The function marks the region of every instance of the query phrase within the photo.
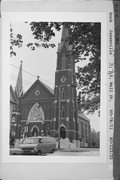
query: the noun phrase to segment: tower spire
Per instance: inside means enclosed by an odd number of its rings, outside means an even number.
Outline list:
[[[23,92],[22,78],[22,62],[24,61],[19,62],[21,63],[20,66],[18,75],[16,84],[15,88],[15,92],[17,96],[17,97],[21,97],[21,96]]]
[[[68,35],[68,28],[64,27],[66,26],[64,25],[63,24],[62,31],[61,41],[65,41],[67,39]]]
[[[62,27],[61,41],[62,42],[58,43],[58,52],[62,52],[61,51],[64,45],[66,46],[66,50],[68,51],[72,51],[72,46],[73,45],[69,44],[69,36],[68,29],[67,26],[66,28],[64,24]]]
[[[76,100],[76,90],[75,83],[76,85],[75,72],[75,63],[73,59],[72,53],[72,46],[69,42],[70,35],[68,33],[68,28],[64,25],[63,24],[61,37],[61,41],[58,45],[57,62],[57,66],[55,76],[55,87],[54,92],[55,101],[54,105],[55,109],[54,115],[55,121],[53,122],[53,126],[55,130],[55,133],[58,133],[59,137],[58,146],[59,149],[60,147],[60,138],[64,138],[63,139],[67,138],[71,140],[76,140],[76,132],[78,132],[77,127],[77,119]]]

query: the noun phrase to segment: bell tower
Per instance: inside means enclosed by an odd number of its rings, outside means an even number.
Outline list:
[[[75,68],[75,64],[74,59],[72,53],[72,45],[69,44],[68,35],[68,29],[63,26],[62,30],[62,34],[61,41],[58,45],[57,58],[57,65],[55,75],[55,84],[54,93],[55,97],[54,102],[54,111],[53,128],[53,132],[57,134],[59,137],[64,139],[67,138],[71,141],[76,140],[77,138],[77,134],[78,130],[77,125],[77,115],[76,96],[76,85]]]

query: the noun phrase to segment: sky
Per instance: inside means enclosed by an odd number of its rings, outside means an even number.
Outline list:
[[[60,42],[61,38],[61,32],[56,32],[56,36],[53,38],[51,42],[55,43],[56,47],[54,48],[35,48],[37,49],[33,51],[25,45],[28,43],[34,41],[32,33],[30,27],[28,23],[16,22],[12,22],[13,33],[16,34],[20,33],[23,37],[23,46],[20,48],[15,47],[14,49],[16,53],[16,56],[14,56],[10,57],[10,82],[14,89],[16,83],[19,69],[20,65],[20,61],[23,61],[22,65],[23,69],[23,91],[26,92],[32,84],[36,81],[38,75],[40,78],[40,80],[49,86],[54,89],[55,75],[57,59],[57,51],[58,43]],[[98,114],[97,112],[93,115],[86,115],[90,120],[91,127],[97,131],[99,131],[99,125],[100,117],[99,119]],[[76,64],[76,66],[83,66],[85,62],[81,62],[83,63]]]

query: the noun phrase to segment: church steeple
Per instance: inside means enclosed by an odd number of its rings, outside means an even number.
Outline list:
[[[62,42],[58,43],[58,53],[62,51],[62,49],[65,49],[70,52],[71,50],[72,52],[72,46],[73,45],[69,44],[69,37],[68,28],[64,27],[66,26],[64,25],[63,24],[62,29],[61,41]],[[64,46],[65,46],[65,47],[64,48]]]
[[[75,84],[76,86],[75,67],[75,63],[72,54],[72,45],[69,44],[69,37],[68,30],[64,25],[62,29],[61,41],[58,45],[57,60],[57,66],[55,76],[55,80],[54,97],[55,95],[54,107],[55,111],[54,112],[54,117],[53,126],[54,132],[57,132],[59,136],[59,140],[61,138],[69,138],[71,141],[76,139],[77,123],[77,118],[76,113],[77,115],[76,102],[76,89]]]
[[[67,40],[68,34],[68,29],[64,26],[66,25],[63,25],[62,30],[61,42],[62,41],[66,42],[65,41]]]
[[[22,75],[22,60],[21,62],[18,75],[16,84],[15,88],[15,92],[18,98],[21,97],[22,93],[23,95],[23,88]]]

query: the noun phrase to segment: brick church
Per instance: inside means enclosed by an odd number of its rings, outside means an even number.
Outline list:
[[[68,36],[67,29],[63,26],[61,41],[58,45],[57,58],[57,65],[55,75],[55,85],[54,90],[41,81],[38,76],[36,80],[28,90],[23,94],[22,79],[22,63],[21,61],[18,77],[16,84],[15,90],[14,91],[11,85],[10,90],[10,138],[19,139],[24,137],[35,136],[50,136],[58,138],[58,137],[63,139],[68,138],[71,142],[78,141],[81,146],[89,146],[90,140],[90,120],[78,110],[76,99],[76,83],[75,68],[75,64],[74,59],[72,55],[72,45],[70,45],[67,39]]]

